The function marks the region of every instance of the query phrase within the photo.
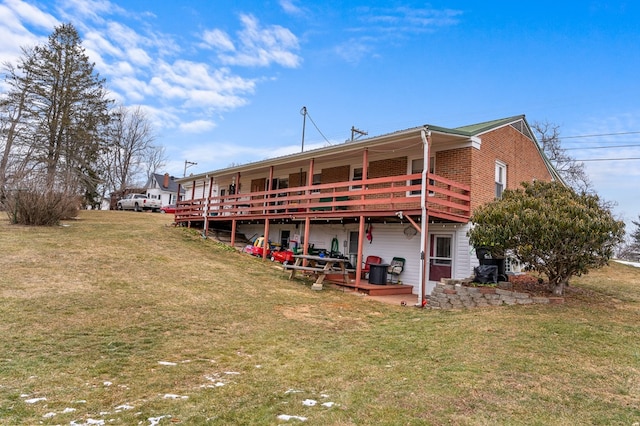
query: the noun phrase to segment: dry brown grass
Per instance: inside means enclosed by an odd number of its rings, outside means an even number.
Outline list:
[[[351,425],[370,424],[625,424],[640,421],[640,270],[618,264],[574,280],[566,305],[513,307],[442,312],[383,304],[329,289],[313,293],[308,283],[288,281],[273,265],[224,248],[192,230],[170,227],[171,216],[147,213],[89,211],[57,228],[30,228],[15,226],[0,218],[0,240],[4,254],[0,259],[0,424],[82,424],[93,418],[109,424],[151,424],[150,418],[164,417],[159,424],[278,424],[280,413],[307,417],[309,424]],[[319,402],[314,407],[302,404],[307,398]],[[47,398],[29,405],[28,398]]]

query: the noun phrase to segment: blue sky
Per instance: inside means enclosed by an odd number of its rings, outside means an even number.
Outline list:
[[[519,2],[433,1],[326,1],[274,0],[268,1],[218,0],[145,1],[139,0],[0,0],[0,61],[14,62],[22,47],[45,42],[55,25],[69,21],[79,30],[84,47],[115,98],[123,104],[143,106],[169,159],[166,172],[181,177],[186,160],[198,163],[186,171],[197,173],[299,151],[302,138],[302,106],[308,107],[305,149],[345,142],[353,125],[373,136],[424,124],[453,127],[522,114],[531,122],[548,121],[559,125],[564,146],[574,158],[583,160],[596,190],[604,199],[618,203],[614,212],[629,223],[640,215],[640,29],[640,1]]]

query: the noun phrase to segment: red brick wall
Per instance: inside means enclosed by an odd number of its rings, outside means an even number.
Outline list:
[[[328,168],[323,168],[321,172],[321,183],[323,184],[339,182],[348,181],[350,178],[350,168],[349,164],[344,166],[340,166]]]
[[[550,181],[551,177],[533,141],[529,139],[511,126],[505,126],[481,136],[481,146],[479,150],[471,148],[471,191],[472,197],[471,206],[472,210],[480,205],[495,200],[495,164],[498,159],[507,165],[507,189],[514,189],[519,188],[522,182],[536,180]]]
[[[455,181],[465,185],[471,185],[471,175],[469,172],[472,166],[471,160],[473,148],[468,147],[466,148],[462,148],[437,152],[435,154],[435,174]]]
[[[403,175],[407,173],[408,162],[407,157],[398,157],[396,158],[372,161],[369,163],[368,178],[374,178]]]
[[[290,173],[288,178],[289,186],[290,188],[302,186],[306,186],[308,182],[307,181],[307,173],[308,172],[304,171],[302,172],[294,173]]]

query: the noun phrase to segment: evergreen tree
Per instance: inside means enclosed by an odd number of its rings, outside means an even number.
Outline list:
[[[14,101],[14,110],[20,110],[15,102],[19,99],[25,99],[20,118],[23,128],[23,144],[29,147],[28,169],[30,173],[27,180],[31,183],[38,182],[44,192],[62,192],[68,194],[94,193],[99,179],[98,160],[104,145],[104,132],[109,120],[108,108],[111,101],[107,98],[103,80],[94,71],[94,65],[89,62],[76,29],[72,24],[62,24],[54,29],[46,44],[29,50],[23,50],[24,55],[20,58],[17,71],[9,74],[9,79],[13,81],[12,90],[5,98]],[[26,91],[20,98],[20,90]]]

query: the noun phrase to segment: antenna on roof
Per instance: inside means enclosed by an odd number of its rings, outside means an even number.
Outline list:
[[[353,126],[352,125],[351,132],[351,141],[353,141],[356,139],[361,138],[359,137],[364,136],[368,135],[368,132],[357,129]],[[358,137],[356,138],[355,139],[355,134],[358,134]]]

